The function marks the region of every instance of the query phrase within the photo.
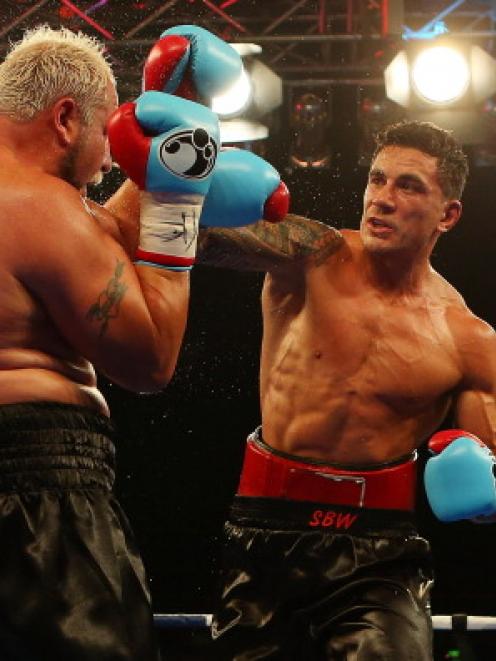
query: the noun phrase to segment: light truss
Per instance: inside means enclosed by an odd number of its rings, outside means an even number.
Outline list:
[[[228,40],[260,43],[263,47],[262,60],[289,84],[310,79],[346,84],[380,80],[384,66],[384,60],[397,45],[405,25],[414,33],[442,20],[453,34],[479,40],[480,45],[491,51],[495,36],[495,11],[489,8],[487,3],[464,0],[445,2],[414,0],[269,0],[148,0],[143,11],[136,10],[137,0],[3,0],[0,9],[0,48],[6,49],[8,41],[18,37],[23,28],[45,21],[54,26],[62,22],[59,11],[62,6],[73,7],[74,17],[63,23],[72,29],[81,29],[107,40],[109,52],[115,57],[118,77],[125,81],[134,77],[130,71],[165,28],[181,23],[193,23],[202,26]]]

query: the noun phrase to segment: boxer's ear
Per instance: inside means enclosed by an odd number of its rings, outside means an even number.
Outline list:
[[[460,200],[448,200],[445,205],[444,214],[441,218],[438,224],[438,228],[440,232],[445,233],[451,230],[457,223],[461,215],[462,209],[462,205]]]
[[[52,107],[51,116],[54,130],[61,145],[65,147],[75,143],[80,134],[81,120],[81,113],[75,100],[71,97],[62,97],[56,101]]]

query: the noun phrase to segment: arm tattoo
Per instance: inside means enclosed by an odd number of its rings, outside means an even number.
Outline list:
[[[314,264],[319,265],[338,248],[342,241],[342,235],[334,228],[319,222],[310,220],[300,216],[290,215],[285,222],[277,223],[259,223],[250,230],[265,243],[274,247],[280,252],[292,258],[304,258],[309,257]]]
[[[86,316],[87,319],[101,322],[99,337],[103,337],[107,329],[110,319],[118,317],[120,303],[128,287],[120,280],[124,270],[124,263],[118,261],[113,275],[106,287],[99,295],[97,300],[89,309]]]
[[[343,241],[343,237],[338,230],[323,223],[290,214],[283,222],[275,223],[260,221],[246,228],[231,229],[211,228],[204,232],[199,244],[198,262],[231,268],[254,270],[271,270],[280,266],[289,265],[307,260],[316,266],[324,263],[327,258],[339,248]]]

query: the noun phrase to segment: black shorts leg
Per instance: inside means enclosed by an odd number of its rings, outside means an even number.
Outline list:
[[[227,522],[220,603],[214,614],[212,630],[212,658],[216,661],[342,661],[409,661],[429,661],[432,657],[432,636],[429,609],[429,597],[432,581],[429,544],[411,528],[384,529],[368,534],[355,534],[301,530],[285,530],[273,515],[273,506],[269,503],[258,527],[253,516],[247,514],[243,522]]]
[[[383,581],[363,582],[357,593],[347,608],[327,625],[315,631],[316,638],[322,640],[322,655],[317,657],[331,661],[432,661],[432,628],[429,608],[422,582],[411,580],[409,585],[405,587],[405,581],[397,582],[393,580]]]

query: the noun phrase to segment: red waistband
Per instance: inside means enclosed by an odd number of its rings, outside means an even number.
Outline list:
[[[376,509],[389,509],[410,511],[414,509],[415,501],[416,471],[416,453],[402,463],[384,466],[379,469],[358,471],[338,469],[327,464],[312,463],[274,453],[269,447],[252,435],[248,438],[243,467],[237,494],[241,496],[268,497]]]

